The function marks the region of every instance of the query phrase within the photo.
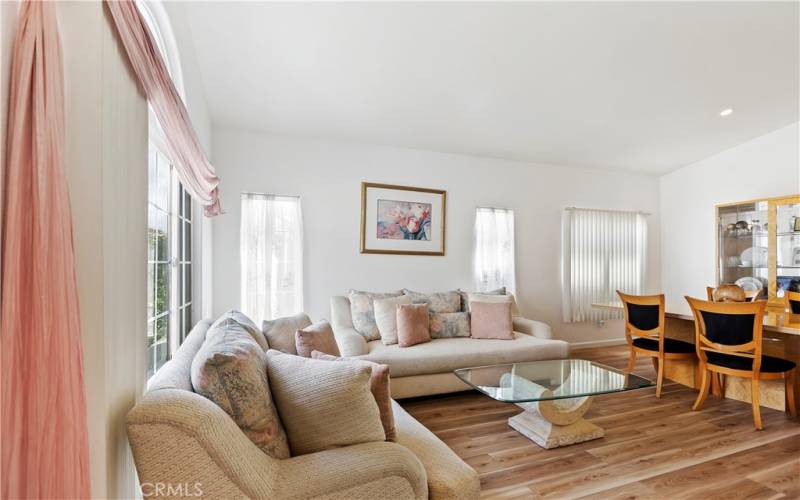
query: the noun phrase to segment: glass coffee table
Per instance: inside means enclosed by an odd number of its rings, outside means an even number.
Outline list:
[[[542,447],[548,449],[582,442],[603,437],[604,430],[582,418],[591,404],[593,396],[627,391],[654,386],[650,380],[590,361],[578,359],[564,359],[527,362],[458,369],[453,372],[463,381],[484,394],[498,401],[515,404],[526,410],[508,420],[510,426]]]

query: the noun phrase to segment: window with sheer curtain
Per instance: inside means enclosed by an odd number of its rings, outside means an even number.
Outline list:
[[[303,236],[300,197],[249,193],[243,193],[241,203],[240,259],[241,265],[241,310],[258,324],[262,321],[295,314],[303,311]]]
[[[647,242],[647,222],[644,214],[635,212],[609,211],[567,208],[564,213],[563,220],[562,247],[563,252],[562,263],[562,314],[564,322],[597,321],[618,317],[620,313],[609,310],[593,308],[592,304],[618,301],[616,290],[631,294],[641,294],[644,288]]]
[[[514,210],[503,208],[479,207],[476,212],[474,248],[474,285],[477,291],[486,291],[502,287],[506,287],[509,292],[515,293],[515,253],[514,230]]]

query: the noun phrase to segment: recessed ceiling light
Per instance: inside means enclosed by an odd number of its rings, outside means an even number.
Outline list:
[[[725,117],[730,115],[733,113],[733,109],[732,108],[728,108],[723,110],[719,113],[721,117]]]

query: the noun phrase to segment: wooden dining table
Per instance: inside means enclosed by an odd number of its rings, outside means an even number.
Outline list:
[[[763,322],[763,354],[791,360],[800,366],[800,314],[792,314],[783,307],[766,306]],[[679,305],[667,303],[665,307],[665,333],[667,337],[694,343],[695,339],[695,330],[694,317],[688,305]],[[670,360],[665,367],[665,378],[697,389],[701,379],[698,360]],[[732,399],[751,402],[750,380],[738,377],[726,376],[722,388],[713,380],[712,393]],[[762,406],[785,411],[786,399],[785,386],[783,380],[761,380],[760,385],[760,400]],[[593,308],[623,311],[623,304],[620,302],[592,303]],[[796,384],[795,391],[796,400],[800,399],[800,384]]]

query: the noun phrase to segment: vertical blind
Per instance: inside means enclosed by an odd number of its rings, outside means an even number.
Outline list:
[[[478,207],[476,213],[474,248],[474,278],[476,291],[486,291],[502,287],[506,287],[509,292],[515,293],[515,252],[514,229],[514,212],[510,209],[500,208]]]
[[[616,289],[631,294],[641,294],[644,286],[646,259],[647,225],[645,217],[642,213],[580,209],[565,209],[563,220],[562,247],[563,252],[562,263],[563,276],[562,283],[562,314],[564,322],[597,321],[619,316],[619,312],[592,308],[591,304],[617,301]]]
[[[303,311],[303,236],[300,197],[245,193],[242,197],[242,210],[240,235],[241,306],[243,312],[259,324],[264,320],[296,314]]]

